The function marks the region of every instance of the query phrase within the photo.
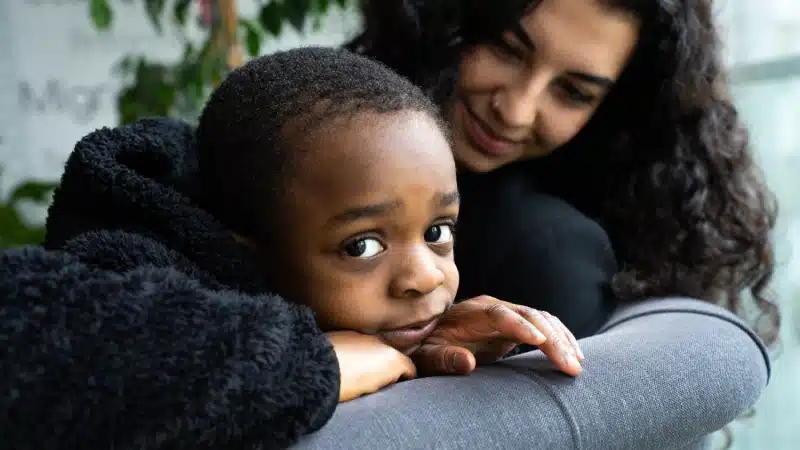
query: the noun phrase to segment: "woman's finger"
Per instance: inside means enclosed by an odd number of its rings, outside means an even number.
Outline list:
[[[507,339],[493,339],[480,346],[478,351],[475,354],[476,361],[481,364],[494,362],[500,359],[518,346],[518,342],[506,340]]]
[[[504,338],[517,339],[521,342],[536,346],[560,369],[569,375],[578,375],[583,370],[578,357],[580,350],[573,345],[574,336],[568,331],[558,319],[548,313],[539,311],[535,309],[521,305],[510,303],[487,296],[483,296],[475,299],[478,303],[488,304],[498,319],[495,326],[500,332],[499,325],[509,321],[508,315],[503,308],[513,311],[512,317],[519,317],[533,325],[534,329],[545,336],[546,340],[536,343],[521,339],[518,335],[502,333]],[[516,329],[523,328],[517,324]],[[498,321],[504,317],[503,321]]]
[[[538,328],[541,330],[546,330],[547,340],[538,347],[558,368],[566,373],[574,376],[580,374],[582,368],[578,359],[569,340],[560,327],[553,321],[548,318],[553,316],[535,309],[526,307],[520,305],[516,305],[520,314],[526,318]]]
[[[497,333],[497,338],[538,346],[544,343],[548,338],[546,332],[538,327],[524,317],[502,302],[493,303],[487,304],[485,311],[490,320],[491,325]]]
[[[572,346],[576,356],[581,363],[586,359],[584,355],[577,340],[574,335],[563,323],[558,317],[550,315],[551,321],[555,322],[561,329],[568,340]]]

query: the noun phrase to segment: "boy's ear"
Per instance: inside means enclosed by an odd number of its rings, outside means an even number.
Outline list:
[[[231,233],[233,240],[238,244],[251,249],[254,249],[256,246],[252,240],[236,233]]]

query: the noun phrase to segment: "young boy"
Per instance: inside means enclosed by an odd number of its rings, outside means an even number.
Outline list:
[[[453,257],[454,231],[459,205],[455,166],[445,126],[435,106],[421,90],[381,64],[342,50],[323,48],[301,48],[258,59],[231,74],[212,95],[201,118],[198,133],[203,204],[262,256],[271,288],[284,297],[310,306],[324,331],[347,330],[375,336],[406,355],[412,355],[433,332],[434,341],[452,344],[453,372],[467,373],[474,368],[476,354],[484,361],[494,361],[519,343],[541,344],[546,340],[533,323],[552,336],[572,337],[559,323],[549,329],[545,316],[506,302],[499,319],[479,310],[446,325],[460,329],[461,340],[436,324],[454,302],[459,280]],[[490,331],[473,336],[474,342],[463,341],[464,329],[476,328],[467,319]],[[544,347],[549,356],[560,355],[555,349]],[[510,338],[508,342],[496,343],[498,337]],[[469,310],[471,303],[455,312]],[[481,299],[487,303],[499,303],[492,299]]]
[[[381,65],[342,50],[305,47],[260,58],[233,72],[214,92],[203,113],[198,127],[199,165],[203,205],[262,256],[269,286],[282,296],[310,306],[323,330],[349,330],[378,336],[397,349],[409,354],[432,329],[438,317],[452,305],[458,285],[458,275],[453,258],[453,236],[459,205],[454,161],[442,123],[433,104],[417,88]]]
[[[0,397],[0,417],[7,418],[4,442],[12,448],[242,448],[252,446],[283,447],[326,424],[339,401],[371,392],[415,372],[407,353],[421,361],[466,356],[472,368],[478,355],[501,356],[514,341],[537,344],[556,361],[569,335],[533,312],[486,297],[452,306],[459,279],[453,260],[453,226],[459,210],[455,171],[445,132],[434,107],[418,89],[380,64],[333,49],[300,49],[260,58],[231,74],[215,92],[204,110],[196,136],[188,125],[168,119],[150,119],[113,129],[98,130],[79,142],[69,160],[48,217],[45,247],[15,250],[0,255],[0,316],[4,389]],[[532,323],[548,337],[537,336]]]

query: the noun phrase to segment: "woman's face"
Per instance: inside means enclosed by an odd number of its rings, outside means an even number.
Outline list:
[[[519,26],[505,32],[497,42],[477,45],[462,57],[456,91],[449,109],[449,117],[455,133],[454,156],[465,167],[476,172],[487,172],[516,161],[544,156],[554,151],[574,137],[588,121],[620,75],[633,52],[637,40],[639,27],[638,21],[630,15],[613,10],[596,0],[544,0],[531,13],[521,19]]]

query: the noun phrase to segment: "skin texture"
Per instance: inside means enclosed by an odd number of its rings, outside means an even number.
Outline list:
[[[515,161],[540,157],[551,153],[573,138],[589,120],[623,70],[634,50],[638,36],[639,24],[632,16],[611,10],[594,0],[544,0],[536,9],[521,19],[519,28],[505,32],[499,43],[477,45],[462,57],[455,93],[449,108],[449,118],[454,130],[454,158],[474,172],[488,172]],[[487,137],[495,143],[487,145]]]
[[[501,358],[520,343],[535,345],[561,370],[568,375],[576,376],[581,373],[584,356],[575,338],[558,318],[546,312],[507,302],[488,296],[479,296],[456,304],[442,318],[433,332],[412,356],[421,374],[432,375],[443,373],[468,374],[479,364],[491,363]]]
[[[459,279],[453,256],[453,230],[459,207],[455,167],[448,142],[433,119],[422,113],[400,112],[387,114],[361,114],[349,119],[337,120],[303,140],[300,158],[289,179],[287,200],[282,208],[283,248],[281,253],[289,256],[282,269],[283,291],[311,307],[316,312],[319,324],[326,331],[349,330],[380,337],[401,352],[409,354],[420,342],[407,343],[390,331],[435,320],[450,307],[455,297]]]
[[[427,373],[469,373],[477,363],[494,361],[518,343],[539,345],[557,367],[571,375],[580,374],[579,350],[570,332],[558,320],[527,308],[478,299],[452,307],[460,278],[454,262],[454,226],[460,209],[455,164],[448,141],[437,123],[425,113],[408,111],[382,114],[361,113],[353,117],[336,119],[314,131],[293,132],[290,125],[284,139],[297,143],[297,157],[291,168],[277,224],[281,241],[272,244],[273,252],[287,256],[269,270],[280,293],[309,306],[315,312],[318,325],[327,332],[339,359],[341,376],[340,401],[351,400],[418,373],[410,357],[422,347],[428,337],[436,338],[414,358]]]

